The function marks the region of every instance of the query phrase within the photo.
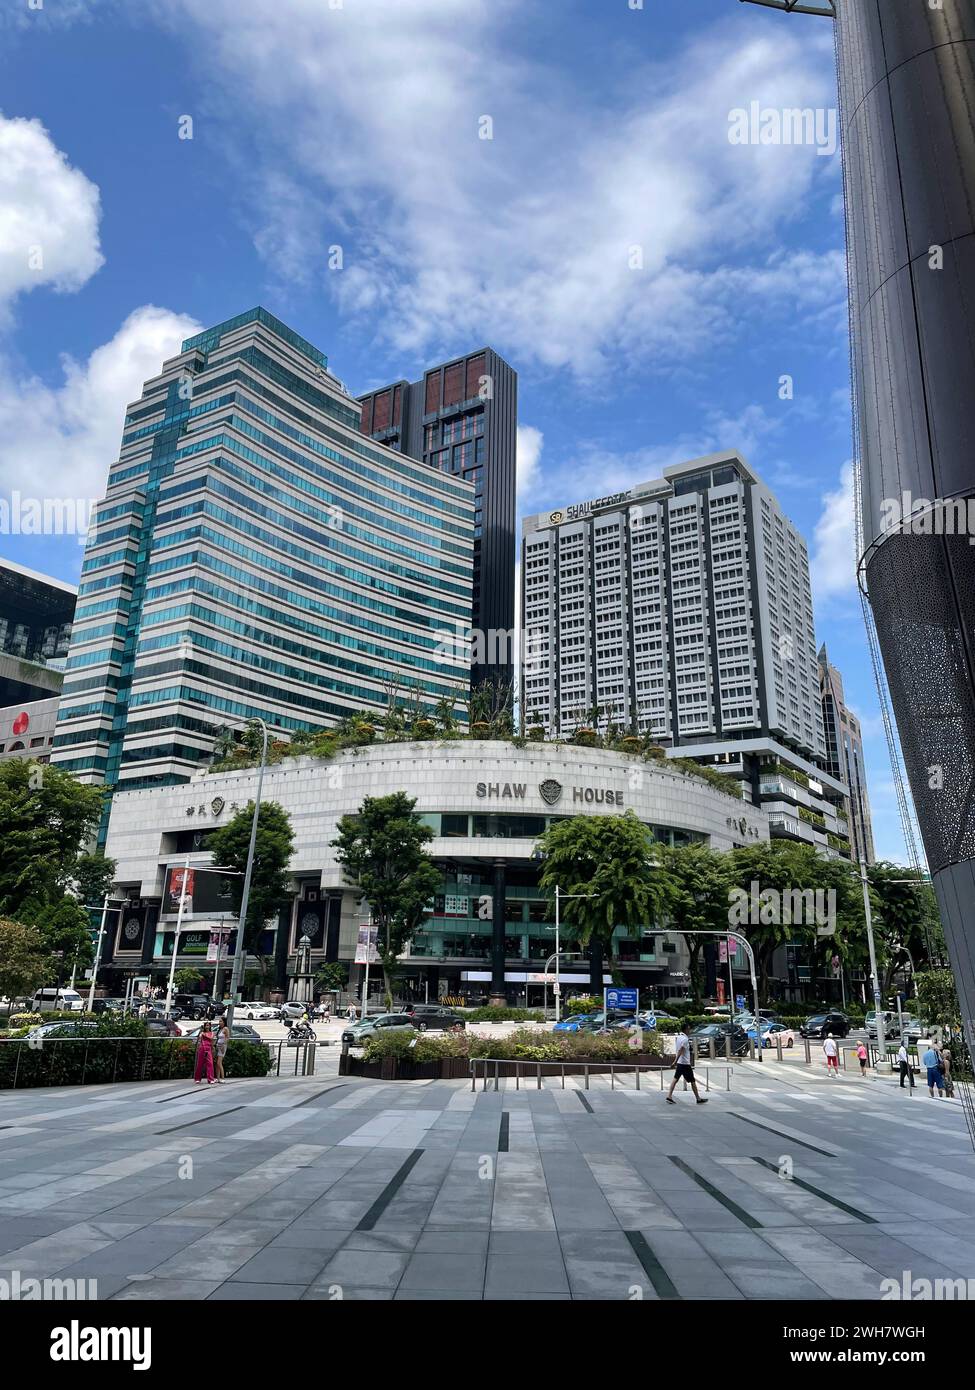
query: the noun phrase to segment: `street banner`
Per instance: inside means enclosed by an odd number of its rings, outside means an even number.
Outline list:
[[[227,948],[230,934],[229,930],[210,930],[206,959],[208,963],[219,963],[227,960],[228,956]]]
[[[377,964],[380,960],[377,944],[378,940],[378,928],[367,924],[359,927],[354,962],[358,964]]]

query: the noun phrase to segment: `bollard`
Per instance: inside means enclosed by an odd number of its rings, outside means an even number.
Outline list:
[[[725,1056],[727,1061],[731,1061],[731,1037],[729,1032],[725,1036]]]
[[[542,1087],[541,1068],[540,1061],[537,1065],[537,1088],[539,1091]]]
[[[311,1042],[306,1045],[305,1052],[303,1075],[314,1075],[315,1069],[316,1042]]]
[[[726,1090],[730,1092],[731,1088],[731,1068],[726,1069]]]
[[[776,1043],[777,1059],[780,1063],[783,1061],[781,1035],[776,1033]]]
[[[805,1051],[805,1060],[806,1064],[811,1064],[811,1056],[809,1039],[803,1039]]]

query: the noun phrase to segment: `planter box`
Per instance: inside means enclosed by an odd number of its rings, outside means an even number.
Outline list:
[[[370,1062],[349,1053],[341,1055],[339,1061],[339,1075],[363,1077],[386,1081],[428,1079],[467,1079],[470,1075],[470,1061],[464,1057],[451,1057],[420,1062],[392,1057]],[[589,1074],[608,1074],[612,1065],[638,1064],[647,1069],[666,1069],[673,1066],[673,1057],[661,1057],[650,1054],[635,1054],[613,1063],[602,1060],[587,1062],[583,1059],[573,1059],[562,1064],[566,1075],[584,1075],[588,1067]],[[537,1075],[537,1063],[528,1060],[497,1059],[498,1075],[504,1077]],[[541,1063],[543,1076],[561,1076],[560,1063]],[[480,1072],[486,1067],[490,1076],[495,1074],[495,1059],[477,1059]]]

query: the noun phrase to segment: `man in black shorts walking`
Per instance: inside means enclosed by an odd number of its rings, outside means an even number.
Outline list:
[[[707,1099],[700,1096],[698,1090],[692,1066],[692,1052],[690,1039],[683,1025],[676,1037],[675,1054],[675,1075],[666,1099],[669,1104],[677,1104],[673,1099],[673,1093],[679,1081],[686,1080],[690,1085],[698,1104],[707,1103]]]

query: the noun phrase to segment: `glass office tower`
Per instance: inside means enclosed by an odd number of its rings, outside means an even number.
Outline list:
[[[363,432],[395,449],[451,475],[469,479],[475,488],[473,603],[472,627],[485,635],[471,670],[472,685],[488,680],[512,682],[514,651],[500,635],[491,640],[486,634],[510,634],[514,625],[517,374],[496,352],[486,347],[426,369],[422,380],[412,383],[402,380],[360,396]]]
[[[430,713],[445,699],[461,714],[470,670],[462,655],[443,654],[443,631],[471,620],[473,485],[362,438],[359,406],[328,369],[326,356],[260,307],[186,340],[127,413],[120,451],[86,549],[52,759],[84,780],[134,788],[183,782],[210,761],[216,735],[257,715],[282,734],[334,724],[355,711],[385,711],[391,699],[414,698]]]

